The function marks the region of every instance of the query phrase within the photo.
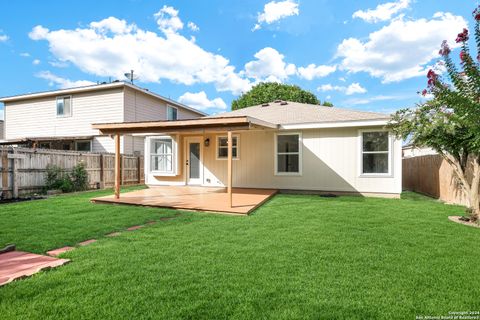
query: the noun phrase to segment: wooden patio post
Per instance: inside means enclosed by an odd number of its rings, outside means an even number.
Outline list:
[[[120,197],[120,189],[121,170],[120,166],[121,166],[120,160],[121,162],[120,147],[120,134],[116,134],[115,137],[115,180],[114,187],[115,195],[115,199],[119,199]]]
[[[227,142],[228,148],[228,156],[227,160],[228,164],[228,174],[227,172],[228,178],[227,191],[228,195],[229,203],[230,208],[233,207],[232,194],[232,171],[233,168],[232,157],[233,159],[232,150],[233,141],[232,136],[232,132],[228,130]]]

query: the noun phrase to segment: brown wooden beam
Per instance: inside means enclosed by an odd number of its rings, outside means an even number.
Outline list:
[[[120,198],[120,188],[121,172],[121,168],[120,141],[120,135],[116,133],[115,138],[115,185],[114,183],[115,198],[118,199]]]
[[[230,208],[234,207],[233,206],[232,186],[233,160],[233,154],[232,149],[233,143],[232,132],[228,131],[227,137],[228,153],[227,162],[228,160],[228,167],[227,178],[228,176],[227,190]]]

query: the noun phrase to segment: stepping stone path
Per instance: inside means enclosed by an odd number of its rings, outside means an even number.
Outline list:
[[[4,285],[16,279],[24,278],[32,275],[44,269],[58,267],[71,261],[68,259],[62,259],[54,258],[61,254],[75,249],[75,247],[67,246],[51,250],[47,252],[48,256],[40,255],[26,252],[6,250],[0,253],[0,286]],[[140,229],[146,226],[155,224],[158,221],[150,221],[143,225],[138,225],[127,228],[126,231],[132,231]],[[85,246],[98,241],[95,239],[90,239],[78,243],[78,246]],[[161,217],[159,221],[165,221],[177,218],[179,214],[168,217]],[[121,235],[121,232],[113,232],[105,235],[108,237],[115,237]],[[15,250],[14,245],[11,250]]]

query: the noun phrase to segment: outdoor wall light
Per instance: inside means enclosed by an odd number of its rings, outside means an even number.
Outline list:
[[[210,139],[208,138],[206,139],[205,139],[204,143],[205,147],[208,147],[210,144]]]

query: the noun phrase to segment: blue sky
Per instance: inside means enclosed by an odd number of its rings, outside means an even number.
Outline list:
[[[443,38],[454,44],[454,39],[463,27],[473,26],[471,13],[478,1],[426,0],[397,0],[375,1],[332,0],[226,1],[153,1],[141,0],[109,1],[20,1],[0,2],[0,65],[3,75],[0,80],[0,97],[119,79],[132,68],[141,76],[137,84],[163,95],[202,109],[210,113],[229,110],[231,101],[256,83],[271,80],[298,85],[316,94],[319,99],[333,102],[336,106],[370,111],[391,112],[401,107],[412,106],[422,98],[416,93],[424,88],[426,70],[433,66],[441,71],[436,53]],[[4,112],[0,106],[0,119]]]

